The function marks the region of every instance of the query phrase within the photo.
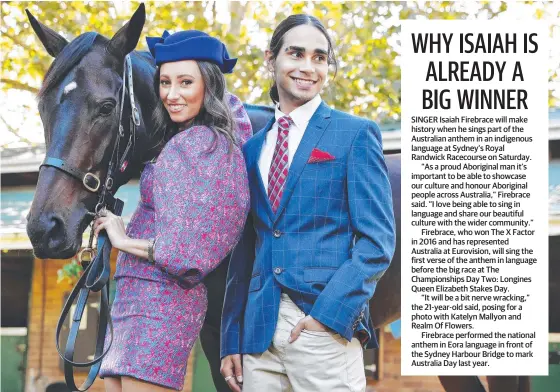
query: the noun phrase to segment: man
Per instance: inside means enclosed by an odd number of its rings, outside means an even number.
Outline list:
[[[271,97],[277,105],[275,117],[244,146],[251,192],[251,210],[243,235],[232,256],[229,269],[222,321],[222,374],[233,391],[302,391],[364,391],[366,386],[361,346],[378,347],[369,316],[368,303],[380,278],[388,267],[394,251],[395,237],[390,185],[383,157],[380,131],[373,122],[333,110],[323,103],[319,94],[327,79],[330,64],[336,66],[331,40],[325,28],[317,19],[306,15],[292,15],[282,22],[275,31],[266,54],[267,65],[274,76]]]

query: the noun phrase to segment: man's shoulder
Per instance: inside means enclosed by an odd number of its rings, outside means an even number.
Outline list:
[[[253,133],[256,133],[265,127],[274,116],[274,107],[270,106],[259,105],[253,104],[244,103],[243,105],[250,119],[252,127]]]
[[[244,154],[247,154],[247,151],[253,148],[254,144],[259,142],[256,140],[258,140],[262,139],[263,135],[263,134],[267,133],[268,129],[266,127],[264,128],[260,128],[262,129],[256,131],[250,139],[244,144],[242,149]]]
[[[362,117],[356,116],[349,113],[334,109],[331,109],[331,121],[335,122],[337,126],[336,128],[341,127],[345,129],[356,129],[356,131],[362,129],[367,128],[371,129],[375,131],[379,131],[378,125],[373,121],[369,119]]]

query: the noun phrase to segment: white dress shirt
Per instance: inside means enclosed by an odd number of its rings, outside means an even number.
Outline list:
[[[316,95],[313,99],[292,111],[289,115],[293,121],[290,126],[288,136],[288,168],[289,168],[306,129],[310,120],[322,101],[320,95]],[[258,163],[260,173],[266,190],[268,189],[268,176],[273,157],[278,135],[278,119],[286,115],[279,108],[278,104],[275,111],[275,117],[276,121],[268,132],[262,147]]]

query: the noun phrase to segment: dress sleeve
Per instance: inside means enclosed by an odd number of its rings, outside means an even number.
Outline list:
[[[232,94],[228,92],[226,94],[229,105],[232,112],[233,118],[236,128],[236,135],[240,145],[244,145],[246,141],[252,137],[252,128],[249,116],[242,103],[239,98]]]
[[[220,262],[233,248],[239,239],[249,210],[249,190],[246,169],[241,148],[235,145],[229,154],[228,144],[224,136],[216,136],[208,127],[195,126],[176,135],[168,142],[157,161],[154,173],[154,197],[156,240],[154,255],[155,263],[165,272],[174,276],[187,287],[195,286],[210,272],[218,266]],[[215,137],[218,137],[215,150],[208,152]]]

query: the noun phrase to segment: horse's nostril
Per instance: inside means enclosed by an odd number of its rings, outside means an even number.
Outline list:
[[[46,237],[49,247],[54,248],[58,248],[64,240],[64,223],[62,219],[59,215],[55,214],[50,214],[47,218],[47,223]]]
[[[64,223],[61,217],[55,214],[54,214],[50,217],[49,226],[50,230],[49,231],[51,235],[51,236],[55,237],[60,233],[64,226]]]

